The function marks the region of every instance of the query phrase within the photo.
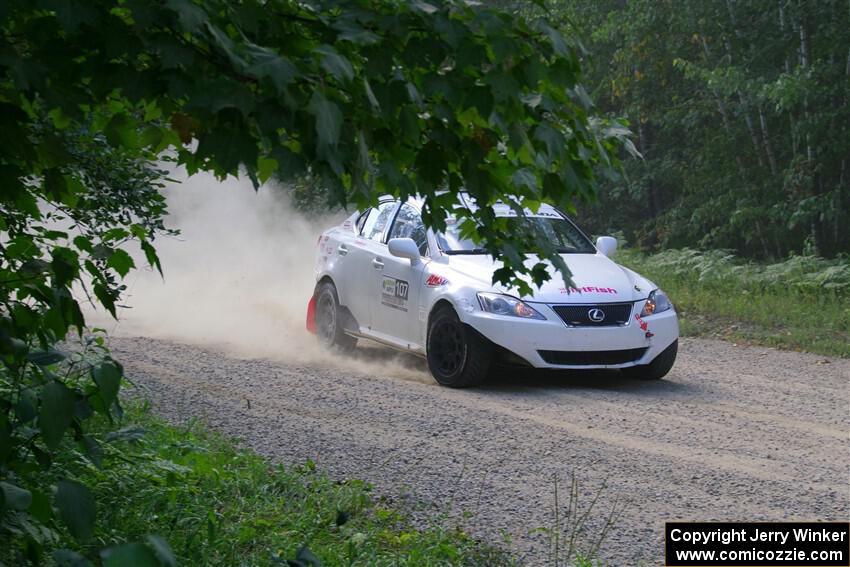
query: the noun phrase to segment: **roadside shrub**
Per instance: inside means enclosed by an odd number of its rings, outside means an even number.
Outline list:
[[[104,565],[111,565],[108,553],[129,540],[137,556],[123,565],[234,565],[316,567],[337,565],[410,566],[430,565],[507,567],[515,564],[508,554],[474,541],[463,532],[437,524],[416,529],[401,511],[373,496],[370,485],[357,479],[335,480],[328,478],[310,461],[298,466],[275,465],[220,436],[207,432],[199,422],[176,427],[153,417],[144,403],[131,402],[117,431],[105,418],[92,422],[89,433],[102,447],[97,460],[70,446],[59,454],[52,468],[38,476],[38,486],[49,486],[68,476],[89,487],[97,506],[97,521],[88,539],[80,542],[67,528],[51,529],[51,543],[65,550],[53,557],[73,557],[77,565],[89,565],[103,558]],[[13,565],[21,563],[13,539],[0,535],[0,561]],[[166,540],[154,534],[168,534]]]
[[[831,292],[850,297],[850,258],[841,258],[830,260],[814,256],[793,256],[784,261],[770,264],[762,264],[744,261],[734,255],[722,250],[702,251],[687,248],[666,250],[652,255],[645,255],[631,251],[625,251],[623,258],[627,263],[683,280],[695,280],[705,285],[724,287],[733,282],[737,289],[786,291],[790,290],[808,294]]]
[[[621,252],[616,260],[643,274],[668,292],[680,316],[682,334],[720,337],[850,358],[850,257],[845,256],[832,260],[811,256],[793,256],[782,262],[763,264],[744,261],[725,251],[669,250],[649,255],[627,249]]]

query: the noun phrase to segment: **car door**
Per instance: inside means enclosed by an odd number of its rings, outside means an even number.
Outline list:
[[[385,248],[384,237],[398,205],[398,201],[388,200],[382,202],[370,211],[356,237],[340,252],[344,253],[351,269],[346,273],[346,286],[349,290],[345,295],[345,303],[358,323],[360,332],[366,334],[372,326],[372,305],[377,299],[376,284],[381,265],[374,259],[381,254],[381,248]]]
[[[418,209],[406,203],[401,205],[385,238],[385,243],[394,238],[412,238],[420,247],[421,261],[413,265],[409,259],[396,257],[390,254],[387,245],[382,246],[376,255],[381,264],[379,279],[379,299],[372,303],[373,314],[371,318],[373,330],[376,336],[384,340],[412,350],[421,350],[418,319],[420,289],[428,250],[427,234]]]

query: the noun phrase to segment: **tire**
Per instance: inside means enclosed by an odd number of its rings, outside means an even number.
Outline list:
[[[490,343],[472,329],[461,322],[453,309],[449,307],[443,307],[436,311],[430,318],[427,337],[427,358],[429,369],[438,383],[444,386],[455,388],[469,387],[480,384],[487,378],[492,356]]]
[[[652,360],[649,364],[636,366],[622,369],[622,372],[629,377],[644,380],[658,380],[667,375],[674,365],[677,356],[678,340],[676,340]]]
[[[328,348],[345,352],[349,352],[354,349],[357,343],[357,339],[346,334],[341,324],[339,304],[337,291],[333,283],[327,281],[320,284],[316,290],[316,312],[315,316],[316,332],[320,344]]]

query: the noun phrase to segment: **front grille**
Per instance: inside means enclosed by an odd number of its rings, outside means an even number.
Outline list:
[[[613,365],[633,362],[641,358],[647,352],[647,347],[633,349],[602,351],[561,351],[543,350],[537,351],[547,364],[581,366],[588,365]]]
[[[604,303],[602,304],[562,305],[553,305],[552,308],[568,326],[616,326],[625,324],[629,321],[633,303]]]

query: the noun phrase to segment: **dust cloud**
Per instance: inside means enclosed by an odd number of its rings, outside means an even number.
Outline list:
[[[102,313],[88,314],[89,323],[104,327],[111,336],[143,336],[207,346],[244,358],[264,358],[293,364],[316,365],[431,382],[431,378],[416,360],[374,345],[358,349],[353,358],[329,354],[305,328],[306,306],[313,291],[317,238],[322,231],[345,218],[344,211],[308,218],[294,209],[286,189],[270,182],[255,192],[249,181],[230,178],[222,183],[209,174],[173,175],[179,182],[165,188],[169,211],[165,226],[181,230],[178,237],[159,237],[155,243],[165,276],[148,266],[142,255],[135,255],[138,269],[129,273],[124,282],[127,287],[116,320]]]

